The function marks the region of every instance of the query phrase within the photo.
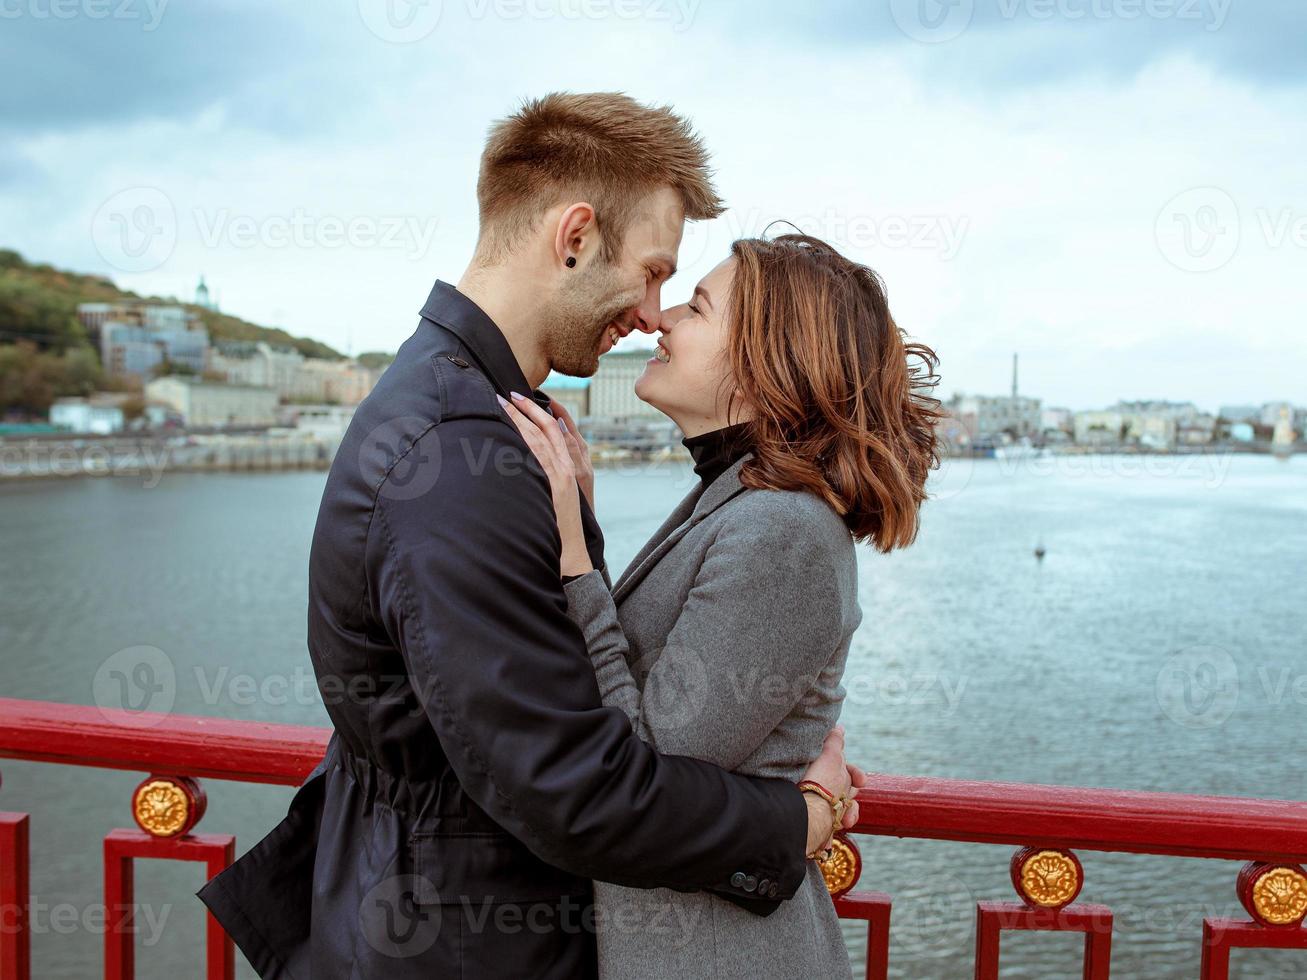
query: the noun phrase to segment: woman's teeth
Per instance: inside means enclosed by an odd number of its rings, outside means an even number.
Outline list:
[[[656,359],[663,363],[668,363],[670,359],[670,353],[660,344],[655,347],[654,355]]]
[[[609,336],[613,345],[616,346],[621,338],[621,333],[614,327],[609,326]]]

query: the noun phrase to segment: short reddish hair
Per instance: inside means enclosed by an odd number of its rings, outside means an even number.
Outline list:
[[[477,190],[482,239],[477,248],[492,259],[514,246],[544,211],[569,197],[588,200],[595,207],[605,256],[611,259],[620,251],[632,204],[663,186],[676,190],[689,221],[716,218],[725,209],[712,184],[707,151],[688,123],[668,107],[649,107],[621,93],[555,93],[524,102],[517,112],[493,125],[482,156]]]
[[[929,347],[907,341],[890,314],[882,280],[872,269],[848,260],[823,240],[800,234],[789,234],[770,239],[743,239],[732,244],[736,265],[727,309],[729,354],[736,386],[756,413],[751,425],[755,457],[742,467],[741,482],[754,488],[809,491],[826,500],[843,517],[853,536],[887,552],[915,541],[928,473],[939,464],[935,425],[941,414],[939,401],[928,393],[938,384],[937,357]]]

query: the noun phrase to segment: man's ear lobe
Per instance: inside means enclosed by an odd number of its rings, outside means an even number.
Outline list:
[[[566,262],[567,257],[579,257],[594,249],[597,243],[598,229],[594,208],[586,202],[578,202],[567,207],[560,217],[557,228],[555,247],[559,262]]]

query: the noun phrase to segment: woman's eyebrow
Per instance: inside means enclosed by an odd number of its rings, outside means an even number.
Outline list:
[[[714,307],[712,300],[706,289],[701,285],[696,285],[693,295],[702,295],[710,308]]]

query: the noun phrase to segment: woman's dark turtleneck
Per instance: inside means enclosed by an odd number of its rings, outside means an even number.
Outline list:
[[[701,486],[705,489],[736,462],[751,450],[753,444],[747,433],[749,426],[747,422],[725,427],[682,440],[683,445],[689,450],[694,461],[694,471],[701,481]],[[561,580],[564,585],[582,577],[581,575],[564,575]]]
[[[694,461],[694,471],[705,488],[751,450],[752,446],[748,435],[749,423],[743,422],[683,439],[683,445],[689,450]]]

